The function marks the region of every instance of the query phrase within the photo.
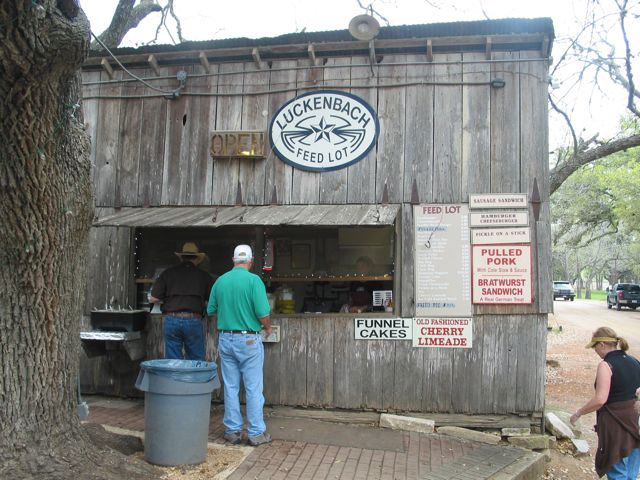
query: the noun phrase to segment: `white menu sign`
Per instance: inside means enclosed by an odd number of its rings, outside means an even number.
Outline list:
[[[528,208],[527,194],[469,194],[469,209],[495,208]]]
[[[472,318],[415,318],[413,324],[413,347],[450,348],[472,348],[473,331],[472,328]]]
[[[531,245],[507,244],[509,245],[473,245],[473,304],[529,304],[533,302],[532,290]]]
[[[492,212],[483,212],[477,213],[475,212],[470,214],[470,221],[471,227],[486,227],[509,226],[529,226],[529,221],[528,212],[524,211],[494,211]]]
[[[484,229],[480,228],[476,228],[472,230],[472,244],[500,244],[523,243],[531,243],[530,227],[523,227],[521,228],[488,228]]]
[[[471,293],[470,247],[467,205],[453,204],[429,204],[414,206],[415,242],[415,295],[416,317],[463,317],[472,315]]]

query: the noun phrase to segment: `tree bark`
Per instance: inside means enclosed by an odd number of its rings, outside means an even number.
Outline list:
[[[0,13],[4,26],[0,49],[0,95],[3,100],[0,116],[1,149],[0,154],[0,265],[0,329],[3,333],[0,342],[2,370],[0,377],[4,419],[0,426],[0,455],[4,458],[18,454],[30,445],[52,443],[79,433],[79,423],[74,413],[74,388],[78,371],[78,330],[88,233],[92,212],[92,201],[88,138],[82,127],[79,108],[80,94],[77,72],[88,50],[88,22],[79,8],[71,9],[73,2],[58,2],[69,8],[63,11],[53,2],[3,2]]]
[[[0,424],[0,478],[117,478],[100,475],[96,465],[100,458],[83,433],[76,412],[76,391],[79,357],[79,327],[84,288],[88,233],[93,213],[93,200],[88,138],[82,122],[79,69],[89,49],[89,24],[76,0],[15,0],[0,2],[0,224],[0,397],[2,416]],[[84,474],[78,465],[88,460],[90,474]]]

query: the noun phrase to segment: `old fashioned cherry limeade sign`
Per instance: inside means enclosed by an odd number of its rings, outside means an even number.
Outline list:
[[[354,95],[338,91],[323,90],[301,95],[283,105],[273,118],[269,130],[270,141],[277,156],[283,161],[296,168],[309,171],[326,171],[344,168],[364,158],[375,144],[379,133],[379,122],[374,109],[362,99]]]

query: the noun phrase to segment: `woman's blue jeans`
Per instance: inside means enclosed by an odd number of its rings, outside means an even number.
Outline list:
[[[219,353],[221,360],[221,368],[224,385],[224,417],[223,421],[226,433],[241,432],[243,428],[243,420],[239,402],[240,381],[244,383],[246,398],[246,408],[249,437],[255,437],[266,431],[266,427],[263,416],[264,397],[263,392],[263,377],[264,349],[260,334],[219,333]]]
[[[611,468],[607,473],[607,478],[610,480],[636,480],[637,478],[640,467],[640,449],[634,449],[629,456],[624,458],[614,465]]]
[[[184,359],[191,360],[205,360],[205,348],[203,323],[200,319],[181,317],[174,317],[169,314],[164,317],[163,332],[165,343],[165,358],[170,359],[183,359],[183,345],[185,353]]]

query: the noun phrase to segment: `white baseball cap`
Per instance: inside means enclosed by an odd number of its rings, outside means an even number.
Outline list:
[[[247,261],[252,260],[253,256],[251,248],[249,245],[239,245],[235,247],[233,255],[233,260],[237,262]]]

